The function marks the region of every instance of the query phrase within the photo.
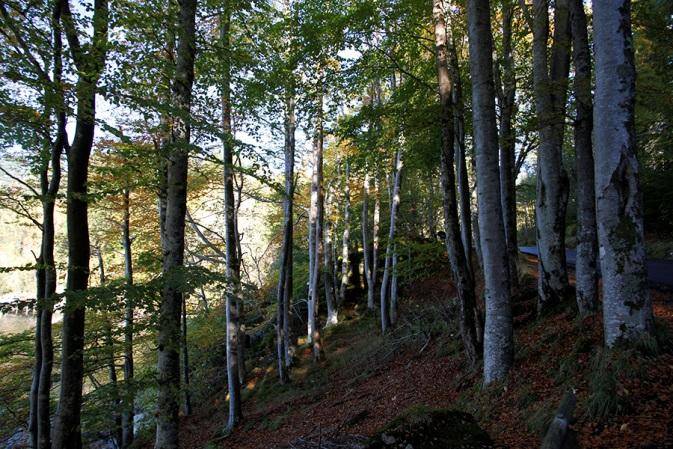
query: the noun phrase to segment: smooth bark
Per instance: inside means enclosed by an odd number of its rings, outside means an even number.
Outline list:
[[[498,144],[495,109],[495,92],[492,61],[493,43],[490,21],[490,5],[488,0],[468,0],[468,29],[472,86],[474,140],[476,152],[477,187],[479,208],[479,223],[483,263],[486,316],[484,331],[484,384],[504,379],[510,369],[513,361],[513,329],[508,266],[504,228],[500,198],[499,168],[498,159]]]
[[[633,38],[631,28],[630,0],[597,0],[593,2],[596,81],[594,116],[595,181],[600,262],[603,282],[603,314],[605,343],[612,347],[619,339],[635,340],[652,331],[653,327],[652,306],[647,284],[646,258],[643,231],[642,200],[639,185],[639,167],[636,155],[636,142],[634,113],[635,99],[635,72]]]
[[[565,124],[565,110],[567,83],[569,67],[569,40],[568,0],[556,0],[554,11],[554,32],[551,55],[551,64],[548,63],[549,15],[547,0],[534,0],[533,34],[533,75],[537,123],[539,136],[537,181],[536,192],[536,232],[539,255],[538,262],[538,311],[542,311],[549,306],[560,302],[566,297],[568,282],[565,254],[565,216],[568,191],[568,181],[562,162],[563,133]]]
[[[95,127],[95,102],[96,86],[104,67],[107,45],[109,8],[107,0],[98,0],[94,3],[92,44],[82,45],[70,7],[69,0],[60,0],[61,22],[67,38],[72,59],[78,71],[76,87],[77,106],[75,135],[68,154],[67,209],[66,213],[68,245],[68,272],[66,288],[66,302],[63,315],[62,346],[62,355],[59,402],[54,420],[52,449],[78,449],[82,448],[80,418],[82,402],[85,305],[84,298],[88,285],[90,249],[89,244],[87,189],[89,158],[92,147]]]
[[[441,145],[440,162],[441,181],[443,196],[443,204],[445,239],[445,243],[453,275],[453,280],[458,294],[459,308],[460,312],[459,323],[467,357],[471,365],[475,364],[480,355],[480,351],[474,318],[475,300],[474,283],[460,230],[456,194],[454,167],[454,120],[451,77],[449,67],[449,57],[446,19],[445,18],[447,5],[444,0],[433,0],[433,16],[435,39],[436,62],[440,108]]]
[[[341,280],[339,292],[339,299],[338,303],[341,304],[345,299],[351,265],[349,257],[350,239],[350,187],[349,183],[350,173],[350,166],[349,161],[347,158],[344,164],[345,168],[344,173],[343,187],[344,197],[344,229],[342,239],[342,257]]]
[[[124,189],[123,204],[122,240],[124,255],[125,282],[127,289],[125,301],[124,336],[124,365],[123,369],[125,392],[123,399],[122,416],[122,436],[121,445],[122,449],[129,447],[134,441],[134,418],[135,414],[134,407],[135,400],[134,381],[134,366],[133,345],[135,305],[130,289],[133,285],[132,239],[130,233],[130,191],[128,187]]]
[[[164,285],[162,293],[159,322],[158,349],[158,409],[156,418],[157,426],[155,442],[155,449],[177,449],[179,445],[179,409],[181,324],[182,294],[182,272],[184,264],[185,226],[188,162],[190,138],[190,128],[189,117],[192,99],[192,88],[194,76],[196,0],[182,0],[179,5],[175,73],[171,85],[171,106],[180,113],[172,117],[170,135],[165,150],[166,157],[166,178],[165,217],[163,237],[163,267]]]
[[[390,216],[388,238],[386,249],[384,269],[381,285],[380,298],[381,329],[384,335],[392,323],[390,322],[391,314],[390,305],[388,300],[389,288],[389,284],[392,268],[393,248],[395,237],[395,229],[398,207],[399,209],[400,198],[399,194],[400,190],[401,176],[403,164],[401,150],[398,148],[396,152],[394,163],[394,171],[392,175],[393,183],[391,187],[390,204]]]
[[[594,176],[594,164],[592,143],[593,113],[591,74],[591,56],[587,28],[587,20],[582,0],[570,0],[570,12],[574,63],[575,69],[574,88],[576,113],[574,127],[576,174],[577,229],[576,282],[576,299],[581,316],[593,313],[596,309],[598,289],[597,260],[597,239]]]

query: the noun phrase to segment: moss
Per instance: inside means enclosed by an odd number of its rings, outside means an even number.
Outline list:
[[[474,417],[466,413],[447,409],[434,409],[424,406],[414,406],[404,411],[370,439],[366,446],[367,449],[391,448],[444,449],[458,448],[465,449],[489,448],[493,447],[493,442],[485,431],[479,427]]]

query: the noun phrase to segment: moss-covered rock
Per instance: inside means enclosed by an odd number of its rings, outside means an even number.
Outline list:
[[[405,411],[393,420],[369,440],[365,449],[397,448],[402,449],[472,449],[493,448],[493,443],[488,434],[478,425],[473,416],[463,412],[445,409],[433,409],[426,407],[413,407]]]

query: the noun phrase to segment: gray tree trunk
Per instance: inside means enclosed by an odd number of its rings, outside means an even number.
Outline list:
[[[391,274],[392,264],[393,248],[395,236],[395,225],[400,199],[399,193],[401,180],[401,175],[403,164],[402,159],[401,150],[399,147],[396,152],[393,179],[393,184],[391,188],[390,203],[390,217],[388,239],[386,249],[384,270],[382,279],[380,297],[381,329],[384,335],[390,325],[390,313],[388,299],[389,278]]]
[[[460,231],[468,270],[473,274],[472,253],[473,242],[472,235],[471,197],[466,158],[465,131],[465,121],[464,104],[458,57],[450,28],[447,27],[447,37],[449,72],[449,76],[452,83],[451,95],[453,118],[455,152],[454,156],[457,174],[457,184],[459,200]]]
[[[576,114],[574,127],[575,141],[577,221],[577,254],[575,271],[576,275],[576,299],[581,316],[592,313],[596,310],[598,286],[597,281],[597,240],[594,177],[594,164],[592,144],[593,112],[591,85],[591,56],[588,37],[586,17],[582,0],[570,0],[570,11],[575,73],[574,85],[576,108]]]
[[[636,153],[634,112],[635,96],[635,70],[630,5],[628,0],[597,0],[592,3],[594,15],[593,23],[596,66],[596,81],[594,119],[595,179],[599,250],[603,284],[603,309],[605,342],[610,347],[619,339],[634,340],[652,331],[653,324],[652,307],[647,284],[646,258],[643,233],[643,222]]]
[[[182,308],[181,313],[181,328],[182,368],[184,397],[183,410],[183,414],[187,416],[191,415],[192,411],[190,385],[190,371],[188,343],[188,335],[187,312],[186,303],[188,298],[186,294],[183,294]]]
[[[510,285],[513,291],[518,290],[518,259],[517,224],[515,159],[515,150],[516,138],[512,124],[516,111],[515,99],[516,89],[516,82],[512,43],[512,25],[514,14],[514,9],[512,1],[504,1],[502,7],[502,56],[500,60],[500,67],[495,72],[499,79],[497,83],[497,97],[500,114],[499,138],[500,150],[500,179],[501,199],[505,229],[510,275]]]
[[[536,110],[539,131],[538,164],[536,198],[537,244],[539,250],[538,267],[538,311],[562,301],[567,294],[568,282],[565,254],[565,217],[568,189],[568,181],[562,162],[562,153],[566,95],[569,64],[569,39],[568,0],[556,0],[554,11],[554,36],[551,59],[551,67],[549,67],[547,46],[549,34],[548,0],[534,0],[533,36],[533,74]]]
[[[234,139],[231,120],[232,111],[231,96],[231,59],[230,42],[231,6],[227,1],[221,18],[220,29],[220,43],[225,54],[222,66],[223,73],[222,94],[222,132],[223,156],[225,236],[225,272],[227,284],[225,293],[226,299],[225,307],[226,323],[226,356],[229,402],[229,414],[227,426],[227,431],[231,431],[238,422],[242,416],[240,400],[239,356],[240,318],[239,314],[240,292],[240,262],[236,232],[236,217],[233,174],[234,168],[233,152]]]
[[[277,339],[277,360],[280,384],[286,384],[289,380],[287,369],[290,365],[291,359],[289,348],[289,307],[292,297],[292,262],[293,228],[294,162],[296,118],[293,92],[287,94],[285,109],[285,145],[284,149],[285,157],[285,193],[283,203],[283,240],[279,272],[279,279],[277,291],[277,300],[278,304],[276,325]]]
[[[133,298],[127,290],[125,306],[124,337],[124,367],[123,371],[124,377],[125,391],[122,412],[122,440],[121,445],[122,449],[129,447],[133,443],[134,437],[134,404],[135,400],[134,385],[134,363],[133,350],[134,316],[135,308]],[[127,289],[131,288],[133,283],[132,241],[130,234],[130,192],[127,186],[124,191],[123,208],[122,239],[124,254],[125,279]]]
[[[479,209],[480,244],[482,248],[486,313],[484,333],[484,383],[487,384],[504,378],[511,367],[513,359],[513,329],[510,296],[509,273],[504,228],[500,198],[498,151],[498,144],[495,109],[495,92],[492,61],[493,43],[490,22],[490,5],[488,0],[468,0],[468,28],[473,106],[474,140],[476,152],[477,186]]]
[[[361,225],[363,253],[364,275],[367,286],[367,306],[368,310],[373,310],[374,306],[374,295],[371,274],[371,251],[369,245],[369,199],[370,179],[366,167],[365,169],[365,174],[363,183]]]
[[[330,227],[326,219],[324,220],[323,242],[323,262],[325,299],[327,308],[327,314],[326,327],[333,325],[338,323],[338,314],[337,303],[333,286],[332,279],[333,275],[332,271],[333,267],[332,258],[332,241]],[[326,192],[325,203],[325,208],[328,202],[327,198],[328,194]]]
[[[170,134],[165,150],[167,155],[166,178],[165,216],[163,242],[163,267],[164,285],[162,293],[159,321],[158,350],[158,406],[156,418],[157,425],[155,443],[155,449],[177,449],[179,445],[179,409],[181,324],[182,294],[180,288],[182,284],[181,274],[184,263],[184,237],[187,191],[188,160],[190,136],[190,125],[186,118],[190,115],[194,74],[196,0],[184,0],[180,2],[177,29],[178,44],[176,50],[175,76],[171,86],[171,106],[181,113],[172,118]]]
[[[473,367],[481,352],[478,344],[478,340],[474,318],[475,300],[474,283],[460,231],[456,195],[454,167],[454,128],[455,122],[452,107],[452,89],[449,65],[449,54],[447,46],[448,41],[446,20],[447,4],[444,0],[433,0],[433,16],[435,39],[436,62],[440,104],[441,144],[441,180],[443,195],[443,203],[445,238],[445,242],[459,301],[460,311],[460,328],[468,360]]]
[[[339,292],[339,299],[338,303],[340,304],[344,301],[348,284],[350,265],[349,255],[350,239],[350,188],[349,184],[350,172],[350,167],[348,157],[345,161],[344,182],[343,188],[344,194],[344,228],[342,240],[342,259],[341,280]]]
[[[321,351],[320,331],[318,323],[320,262],[320,250],[322,243],[323,209],[323,121],[323,104],[323,97],[320,93],[316,99],[317,117],[315,130],[313,150],[313,171],[311,185],[311,198],[309,224],[309,269],[308,328],[308,341],[312,344],[314,362],[320,361]]]
[[[93,14],[93,38],[88,51],[84,50],[70,9],[69,0],[60,0],[60,21],[66,34],[72,59],[79,72],[76,87],[77,108],[75,136],[68,153],[67,207],[68,271],[66,290],[66,305],[63,316],[62,341],[62,355],[59,402],[54,420],[52,449],[82,449],[80,420],[82,400],[85,306],[80,299],[88,287],[90,249],[89,245],[87,187],[89,159],[95,130],[95,101],[96,85],[104,67],[106,55],[108,22],[108,1],[102,0],[95,2]]]

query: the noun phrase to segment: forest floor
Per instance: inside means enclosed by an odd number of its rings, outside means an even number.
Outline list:
[[[300,346],[296,365],[291,372],[291,384],[284,386],[278,385],[272,357],[255,360],[256,367],[264,362],[268,368],[252,370],[243,394],[244,422],[227,438],[219,436],[226,422],[227,406],[224,393],[210,403],[201,404],[192,416],[185,418],[181,429],[181,445],[186,448],[226,448],[319,447],[319,443],[337,435],[370,435],[405,409],[417,405],[459,409],[474,415],[501,448],[536,448],[564,393],[573,389],[578,397],[577,419],[572,425],[583,448],[673,448],[673,357],[670,345],[673,326],[673,293],[651,290],[660,342],[646,341],[636,349],[610,353],[602,348],[602,325],[599,315],[579,320],[571,302],[540,318],[535,317],[535,279],[528,274],[524,291],[514,302],[516,355],[513,370],[506,382],[486,388],[481,387],[481,371],[466,366],[457,332],[446,325],[454,309],[444,299],[453,295],[447,271],[415,283],[414,288],[402,292],[398,324],[390,334],[381,338],[376,316],[355,307],[348,308],[340,317],[340,324],[323,332],[325,356],[317,366],[313,364],[308,346]],[[530,273],[534,272],[534,259],[527,259],[525,263]]]

